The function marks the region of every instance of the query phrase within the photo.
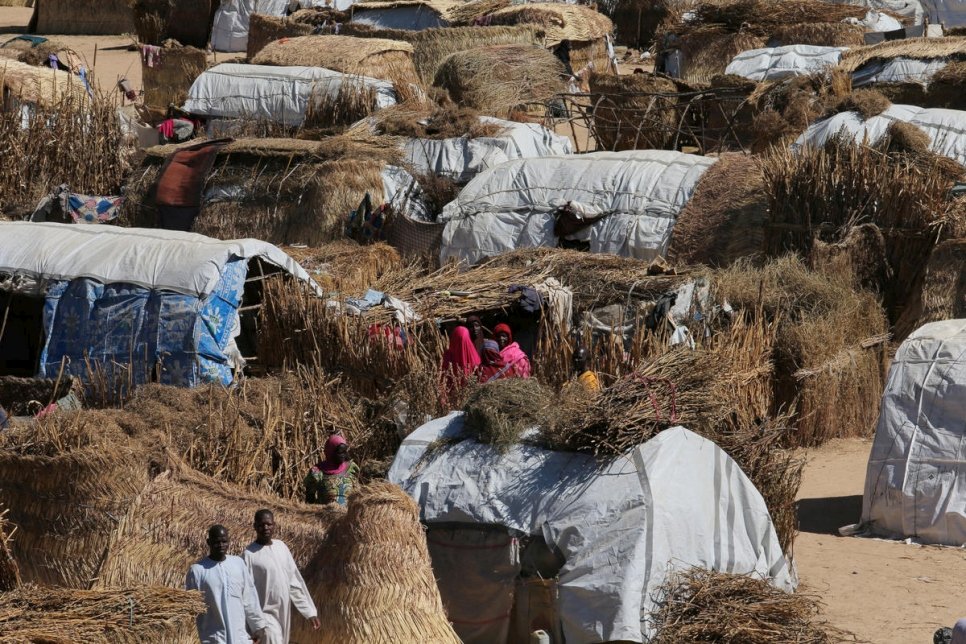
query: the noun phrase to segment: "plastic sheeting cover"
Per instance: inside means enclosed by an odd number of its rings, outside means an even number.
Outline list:
[[[424,523],[496,524],[531,535],[542,535],[549,546],[559,548],[566,561],[559,575],[559,607],[567,643],[621,640],[641,642],[650,630],[643,618],[654,609],[653,594],[670,571],[696,565],[716,570],[768,575],[776,586],[791,591],[797,582],[783,555],[763,499],[732,459],[713,443],[681,427],[672,428],[604,466],[588,455],[549,451],[530,445],[516,445],[503,454],[491,446],[467,439],[426,456],[427,447],[440,439],[460,439],[464,428],[461,411],[425,424],[403,441],[387,477],[416,500]]]
[[[885,135],[890,124],[897,121],[909,123],[918,127],[928,135],[931,142],[930,149],[937,154],[951,158],[966,166],[966,111],[953,110],[937,108],[924,108],[907,105],[892,105],[884,112],[865,121],[855,112],[844,112],[813,124],[793,144],[794,149],[805,145],[820,147],[836,134],[845,133],[858,142],[866,141],[870,144],[874,144]]]
[[[914,25],[922,24],[925,14],[925,10],[923,4],[920,0],[851,0],[848,2],[839,2],[843,4],[851,4],[860,6],[864,6],[877,11],[887,10],[895,13],[903,18],[910,19]]]
[[[790,45],[779,47],[770,47],[746,51],[739,54],[729,63],[725,70],[725,74],[733,74],[757,81],[773,80],[810,74],[838,64],[843,53],[848,48],[838,47],[827,47],[804,45]]]
[[[404,150],[407,160],[417,171],[445,176],[461,183],[468,181],[484,170],[494,167],[509,160],[547,156],[573,154],[573,147],[569,138],[554,133],[539,124],[513,122],[484,116],[479,119],[485,123],[501,126],[502,131],[495,135],[470,139],[463,137],[438,140],[426,139],[411,139],[405,143]]]
[[[553,232],[555,210],[568,202],[580,203],[588,213],[605,215],[576,237],[589,242],[591,252],[618,254],[648,260],[666,253],[674,220],[692,195],[699,179],[717,159],[670,151],[648,150],[520,159],[508,162],[480,173],[462,190],[456,200],[445,206],[438,220],[446,223],[442,239],[441,262],[455,258],[471,263],[521,247],[556,246],[558,241]]]
[[[422,30],[449,26],[449,22],[443,19],[438,12],[425,5],[409,5],[387,8],[370,8],[356,9],[352,17],[351,22],[369,26],[380,29]]]
[[[191,86],[183,109],[192,114],[208,117],[249,118],[273,121],[292,126],[302,125],[312,97],[337,97],[345,81],[375,91],[375,108],[383,108],[396,104],[396,95],[390,82],[362,76],[350,76],[324,68],[295,66],[283,67],[229,63],[223,63],[203,72]]]
[[[250,17],[254,13],[276,16],[284,16],[289,5],[289,0],[223,0],[215,13],[210,41],[212,48],[216,51],[229,52],[246,52],[249,31]]]
[[[868,465],[863,502],[862,523],[874,534],[894,538],[912,537],[923,542],[959,546],[966,544],[966,404],[966,320],[960,319],[927,324],[908,337],[901,345],[892,364],[882,401],[880,415]]]
[[[886,32],[895,31],[903,28],[902,23],[888,14],[878,11],[870,10],[863,19],[851,18],[847,18],[842,22],[864,27],[867,32]]]
[[[201,297],[208,295],[216,288],[225,267],[232,258],[250,259],[258,257],[309,283],[319,292],[319,288],[293,259],[273,245],[254,239],[223,241],[197,234],[157,229],[124,228],[111,226],[78,226],[70,224],[20,222],[0,222],[0,274],[22,275],[51,280],[71,280],[77,278],[90,278],[103,284],[126,283],[152,289],[161,289]]]
[[[856,70],[852,74],[852,88],[860,88],[879,83],[918,83],[922,85],[928,85],[933,75],[947,65],[948,61],[944,59],[922,59],[897,58],[888,60],[874,60]]]

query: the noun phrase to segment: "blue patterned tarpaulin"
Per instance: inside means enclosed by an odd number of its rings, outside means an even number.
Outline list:
[[[91,367],[101,370],[108,379],[121,378],[127,383],[127,369],[131,368],[130,383],[140,384],[154,380],[153,373],[162,384],[193,386],[206,382],[232,383],[233,372],[229,349],[238,328],[238,308],[241,303],[247,271],[247,261],[235,259],[226,265],[216,289],[205,298],[121,283],[105,284],[86,278],[55,282],[48,288],[44,311],[45,346],[41,355],[38,378],[56,378],[63,364],[68,375],[87,376]]]

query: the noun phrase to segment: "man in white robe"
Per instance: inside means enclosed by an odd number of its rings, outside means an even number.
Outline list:
[[[249,633],[255,634],[254,641],[263,643],[267,622],[259,607],[258,598],[251,575],[244,561],[240,557],[227,555],[229,537],[227,529],[220,525],[213,525],[208,532],[209,555],[190,567],[185,584],[186,590],[201,590],[207,605],[207,611],[195,619],[201,644],[250,644],[254,639]]]
[[[287,546],[282,541],[274,539],[275,525],[273,513],[267,509],[256,511],[254,525],[257,539],[248,546],[242,556],[252,575],[262,611],[266,616],[268,626],[265,639],[259,644],[288,644],[290,635],[290,618],[292,605],[311,623],[314,630],[318,630],[320,626],[316,608],[305,583]]]

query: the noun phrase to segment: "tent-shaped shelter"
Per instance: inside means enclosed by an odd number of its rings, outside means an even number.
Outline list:
[[[649,259],[664,255],[667,250],[675,220],[692,195],[702,175],[715,163],[716,159],[671,151],[645,150],[534,158],[513,160],[480,173],[460,193],[456,200],[445,206],[438,220],[445,223],[440,257],[442,262],[455,258],[471,263],[521,247],[556,246],[562,237],[589,244],[589,251]],[[577,232],[570,233],[557,226],[563,207],[569,205],[579,216]]]
[[[788,592],[796,587],[795,575],[782,552],[764,500],[734,461],[713,443],[681,427],[670,429],[605,465],[588,455],[555,451],[518,443],[505,452],[465,437],[461,411],[423,425],[405,439],[387,476],[417,501],[448,617],[464,642],[509,642],[511,613],[523,631],[537,625],[559,634],[553,641],[640,641],[653,634],[645,617],[655,608],[655,591],[671,571],[696,565],[722,571],[760,574]],[[543,602],[545,609],[535,616],[533,607]]]
[[[124,371],[126,382],[136,384],[154,379],[164,384],[193,385],[208,381],[230,384],[234,373],[253,352],[253,298],[260,298],[259,282],[265,275],[282,272],[312,283],[303,269],[278,248],[257,240],[218,241],[198,234],[107,226],[18,222],[0,222],[0,290],[5,292],[0,309],[7,323],[0,341],[0,374],[57,378],[61,373],[85,378],[102,369],[110,379]]]
[[[966,166],[966,111],[935,108],[925,108],[909,105],[893,105],[878,115],[864,120],[858,112],[843,112],[812,124],[793,144],[793,148],[804,146],[822,147],[830,138],[840,135],[850,137],[859,143],[865,142],[873,145],[887,133],[890,125],[895,122],[908,123],[917,127],[929,137],[931,150],[936,154],[950,158]]]
[[[247,49],[250,20],[253,13],[275,16],[285,16],[289,5],[289,0],[222,0],[215,14],[211,32],[211,46],[215,51],[230,52],[245,52]]]
[[[862,524],[872,534],[893,538],[912,538],[928,543],[962,546],[966,543],[966,386],[966,318],[929,323],[908,337],[896,353],[882,400],[879,420],[868,465],[863,502]]]

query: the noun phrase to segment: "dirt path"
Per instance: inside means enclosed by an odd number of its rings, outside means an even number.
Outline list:
[[[837,528],[859,520],[866,465],[871,444],[871,440],[839,440],[808,454],[808,464],[799,498],[800,533],[795,543],[795,555],[801,580],[808,589],[822,596],[830,623],[855,633],[863,640],[880,644],[929,644],[936,629],[966,615],[966,603],[963,599],[962,590],[966,575],[966,550],[953,548],[923,547],[896,542],[834,536]]]

